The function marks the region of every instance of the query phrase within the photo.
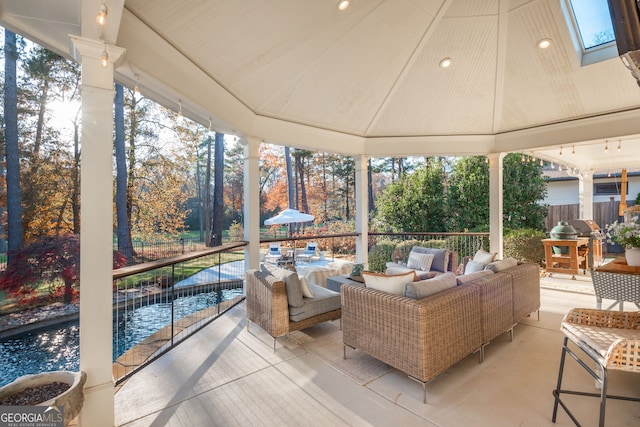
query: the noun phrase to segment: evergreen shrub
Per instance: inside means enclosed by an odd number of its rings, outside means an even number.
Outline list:
[[[369,263],[368,268],[369,271],[380,272],[384,272],[386,269],[386,263],[391,261],[393,253],[397,244],[389,240],[381,240],[374,245],[369,249],[368,258]]]
[[[544,247],[542,243],[542,239],[546,238],[546,232],[539,230],[527,228],[523,229],[509,230],[504,237],[504,257],[514,257],[520,261],[536,263],[540,265],[544,265],[545,256],[544,253]]]

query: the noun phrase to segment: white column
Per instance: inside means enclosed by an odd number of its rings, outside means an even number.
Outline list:
[[[244,239],[250,243],[245,249],[245,270],[258,268],[260,259],[259,255],[260,231],[260,196],[259,191],[260,187],[259,166],[259,150],[260,142],[254,138],[242,139],[240,141],[244,146]]]
[[[593,219],[593,170],[589,170],[585,171],[581,171],[578,175],[579,183],[579,218],[584,219]]]
[[[496,153],[487,155],[489,162],[489,196],[490,218],[489,222],[490,228],[490,252],[496,252],[498,258],[503,259],[503,165],[504,153]]]
[[[356,239],[356,262],[365,264],[368,263],[368,219],[369,215],[368,206],[368,181],[367,176],[368,160],[367,156],[362,155],[354,157],[355,163],[355,189],[356,211],[356,232],[361,234]]]
[[[114,96],[113,77],[114,71],[113,62],[120,58],[124,51],[114,46],[109,46],[109,64],[103,68],[100,58],[105,46],[102,42],[73,36],[72,41],[81,62],[82,81],[81,176],[80,279],[81,288],[80,299],[80,370],[87,373],[87,380],[84,389],[84,403],[80,418],[80,424],[86,426],[114,426],[114,385],[112,367],[113,316],[112,312],[113,202],[113,100]]]

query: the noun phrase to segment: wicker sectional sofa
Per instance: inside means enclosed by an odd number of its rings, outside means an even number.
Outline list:
[[[342,326],[346,357],[348,347],[363,351],[423,383],[425,404],[426,400],[426,383],[470,354],[479,351],[481,363],[484,357],[484,347],[497,336],[512,329],[517,322],[539,309],[540,305],[540,281],[539,268],[536,264],[522,263],[514,267],[470,281],[422,299],[412,299],[369,288],[349,285],[342,286]]]

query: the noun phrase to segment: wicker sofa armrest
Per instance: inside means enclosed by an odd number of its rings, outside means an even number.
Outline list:
[[[564,317],[563,322],[592,326],[613,328],[630,329],[640,329],[640,312],[625,312],[583,308],[573,308]]]
[[[519,322],[534,312],[539,310],[541,305],[540,292],[540,269],[539,265],[532,263],[521,263],[513,267],[501,271],[512,276],[513,298],[513,319],[515,323]]]
[[[449,258],[448,262],[447,271],[456,273],[458,266],[458,255],[456,251],[449,251]]]
[[[342,311],[343,341],[345,345],[359,349],[423,382],[428,381],[482,346],[480,315],[479,288],[465,285],[450,289],[421,300],[415,300],[367,288],[344,285],[342,289]]]
[[[246,274],[246,308],[248,320],[255,323],[263,329],[270,335],[274,337],[280,336],[289,332],[289,316],[287,295],[284,281],[280,280],[273,276],[257,270],[249,270]]]

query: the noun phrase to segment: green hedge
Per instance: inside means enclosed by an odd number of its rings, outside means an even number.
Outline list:
[[[545,256],[544,253],[544,248],[542,243],[542,239],[546,238],[546,232],[533,229],[518,229],[509,231],[505,234],[504,241],[504,257],[513,257],[521,261],[536,263],[540,265],[544,265]]]
[[[389,240],[381,240],[369,249],[368,258],[369,263],[368,268],[369,271],[380,272],[384,272],[386,269],[386,263],[391,261],[393,253],[396,247],[396,243]]]

